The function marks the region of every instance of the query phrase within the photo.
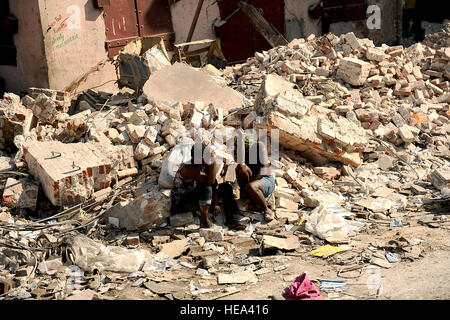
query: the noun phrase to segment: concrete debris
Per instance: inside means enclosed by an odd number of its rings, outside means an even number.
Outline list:
[[[249,271],[245,271],[243,272],[233,273],[231,274],[219,273],[217,277],[217,281],[219,285],[230,284],[256,283],[257,282],[257,278],[255,274],[253,272]]]
[[[447,187],[447,188],[450,187],[450,167],[446,166],[448,167],[440,168],[435,170],[429,174],[428,179],[437,189],[441,190]]]
[[[2,204],[8,207],[14,208],[18,208],[35,210],[38,196],[38,192],[39,186],[35,182],[25,179],[17,180],[9,177],[3,190]]]
[[[38,269],[41,274],[53,275],[56,274],[61,267],[63,267],[63,264],[61,258],[57,258],[43,261],[38,265]]]
[[[89,301],[94,300],[112,300],[109,298],[107,298],[94,291],[90,289],[88,289],[72,295],[66,298],[65,300],[81,300],[81,301],[85,300]]]
[[[17,149],[14,143],[14,137],[21,135],[27,134],[35,123],[32,110],[28,109],[21,104],[20,99],[17,95],[10,93],[6,93],[3,100],[0,100],[0,149],[10,152],[16,151]]]
[[[369,197],[356,202],[356,204],[371,210],[373,212],[387,213],[392,207],[396,205],[396,202],[393,201],[385,198],[380,197],[376,198]]]
[[[371,64],[360,60],[355,58],[344,58],[340,60],[340,61],[336,76],[341,78],[345,81],[355,86],[361,85],[365,82],[369,75],[369,72],[372,66]]]
[[[308,190],[303,190],[302,193],[305,202],[305,206],[314,208],[320,206],[320,205],[325,206],[342,203],[343,199],[341,198],[336,194],[332,192],[323,190],[314,191]]]
[[[186,225],[194,222],[194,218],[192,212],[186,212],[188,213],[183,213],[170,216],[170,225],[176,227]]]
[[[206,104],[212,104],[216,107],[225,109],[226,110],[234,108],[242,107],[244,103],[241,97],[229,87],[222,87],[211,77],[187,65],[180,63],[175,64],[156,71],[149,77],[143,88],[144,95],[151,100],[173,103],[179,102],[202,101]]]
[[[397,162],[395,158],[389,156],[384,154],[381,154],[378,159],[377,161],[378,167],[382,170],[388,171],[392,169],[397,165],[396,162]]]
[[[126,240],[127,240],[127,244],[128,246],[132,246],[134,247],[139,245],[140,241],[139,236],[137,235],[133,235],[135,236],[128,236]]]
[[[205,228],[201,228],[199,232],[201,237],[202,237],[207,241],[223,241],[224,239],[224,234],[222,229]]]
[[[256,53],[244,62],[218,70],[210,66],[197,69],[181,63],[169,64],[164,53],[157,68],[135,83],[134,74],[121,74],[122,82],[131,87],[144,87],[132,95],[128,89],[113,94],[90,89],[75,95],[56,90],[32,88],[22,97],[6,92],[0,102],[0,183],[2,194],[0,220],[0,298],[15,299],[107,299],[121,297],[131,287],[148,299],[162,296],[167,299],[216,298],[234,294],[263,279],[291,279],[292,256],[304,257],[328,244],[344,244],[330,257],[340,264],[371,265],[396,268],[402,261],[420,259],[427,249],[422,239],[406,239],[409,229],[424,234],[446,228],[450,185],[450,109],[450,52],[449,45],[450,25],[446,23],[443,30],[410,47],[381,45],[376,47],[370,39],[359,39],[351,32],[338,36],[331,34],[295,39],[287,45]],[[225,224],[223,199],[219,199],[220,212],[211,213],[211,228],[199,228],[199,211],[171,214],[171,188],[179,166],[190,159],[191,146],[199,140],[225,162],[218,170],[216,182],[229,184],[236,200],[242,196],[237,179],[234,140],[239,135],[254,138],[266,132],[270,147],[271,167],[276,187],[266,202],[276,217],[268,224],[261,213],[239,201],[239,210],[233,216],[243,230],[232,230]],[[390,252],[396,252],[398,263],[386,260]],[[77,278],[68,289],[65,280]],[[345,254],[353,254],[351,264]],[[359,233],[365,233],[364,237],[353,239]]]
[[[188,239],[181,239],[183,240],[178,240],[168,243],[162,245],[162,248],[160,252],[161,252],[166,255],[171,259],[179,257],[182,253],[188,249]]]
[[[388,198],[396,191],[392,189],[384,186],[381,187],[377,188],[373,194],[372,195],[372,196],[377,197]]]
[[[269,75],[263,83],[255,103],[257,112],[264,116],[263,122],[256,124],[259,128],[268,130],[275,129],[279,131],[279,141],[284,147],[302,152],[310,152],[309,158],[316,154],[334,161],[338,161],[358,167],[361,163],[360,155],[362,148],[367,142],[366,134],[362,128],[358,128],[355,124],[331,111],[315,108],[309,100],[304,99],[300,93],[290,88],[290,83],[277,76]]]
[[[58,205],[77,204],[90,198],[94,192],[109,187],[114,179],[117,179],[117,171],[126,166],[127,160],[130,156],[130,152],[124,147],[109,146],[91,142],[71,144],[66,144],[56,141],[47,141],[45,142],[38,142],[26,143],[24,146],[24,157],[30,172],[41,184],[44,192],[53,205]]]
[[[297,236],[291,236],[287,238],[282,238],[273,236],[265,235],[264,235],[262,239],[264,248],[268,248],[273,247],[284,250],[293,250],[300,247],[300,243]]]
[[[48,124],[53,124],[57,120],[59,120],[58,116],[64,116],[67,112],[70,106],[70,95],[66,92],[48,89],[34,88],[30,88],[28,95],[24,97],[22,101],[26,107],[32,110],[34,115],[42,122]]]
[[[140,230],[162,225],[170,215],[170,210],[171,202],[170,198],[158,190],[157,186],[152,186],[151,190],[133,200],[126,200],[120,202],[106,211],[106,216],[109,218],[117,218],[119,223],[119,228],[124,228],[127,230]]]

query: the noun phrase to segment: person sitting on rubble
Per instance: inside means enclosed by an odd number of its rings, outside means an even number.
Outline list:
[[[217,185],[216,177],[220,167],[217,162],[213,151],[207,150],[210,151],[211,157],[207,163],[202,156],[201,163],[195,163],[201,161],[195,161],[195,149],[199,150],[199,154],[203,155],[204,146],[199,142],[191,148],[191,160],[187,163],[182,164],[175,175],[171,195],[172,201],[171,214],[190,212],[201,211],[201,228],[213,226],[208,217],[210,210],[215,214],[220,211],[219,202],[220,198],[223,204],[226,222],[227,226],[231,229],[240,230],[245,229],[245,226],[235,222],[233,214],[237,213],[238,209],[234,199],[231,185],[224,183]]]
[[[215,188],[218,165],[214,158],[214,154],[211,150],[211,158],[207,164],[203,156],[204,146],[200,143],[196,143],[191,150],[191,161],[182,163],[174,178],[173,185],[171,192],[172,203],[171,210],[171,214],[190,212],[195,212],[200,210],[201,214],[201,221],[200,225],[203,229],[213,226],[208,217],[209,211],[212,205],[213,195],[213,188]],[[196,149],[198,153],[196,156]]]
[[[267,202],[268,199],[275,189],[275,180],[272,174],[270,166],[270,160],[267,153],[267,149],[264,143],[260,141],[255,143],[251,143],[247,136],[245,142],[245,163],[238,164],[236,168],[236,176],[240,189],[240,198],[239,202],[250,202],[257,210],[262,212],[266,221],[269,222],[276,218],[274,212],[268,207]]]
[[[229,229],[234,230],[243,230],[246,228],[245,225],[239,223],[234,220],[234,214],[237,214],[239,210],[233,193],[233,187],[229,182],[225,182],[218,185],[218,196],[222,203],[224,210],[225,220],[227,225]]]

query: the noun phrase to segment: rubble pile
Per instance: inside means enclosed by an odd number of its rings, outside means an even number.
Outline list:
[[[20,97],[10,93],[6,93],[4,97],[0,102],[0,145],[1,149],[10,152],[15,151],[14,138],[16,136],[27,134],[30,130],[32,126],[33,116],[32,110],[25,108],[20,103]]]
[[[446,106],[450,98],[448,93],[450,72],[448,47],[436,49],[418,43],[408,48],[383,46],[375,47],[369,39],[357,39],[352,32],[339,37],[330,34],[317,38],[311,36],[307,39],[296,39],[286,47],[277,47],[262,53],[257,53],[244,64],[226,68],[224,75],[233,83],[245,83],[254,77],[262,80],[267,74],[277,74],[298,88],[297,92],[318,106],[331,110],[371,131],[373,135],[398,145],[410,142],[412,135],[417,136],[423,133],[426,139],[433,144],[449,144],[442,137],[431,138],[427,130],[440,131],[445,136],[448,113]],[[237,85],[238,89],[246,94],[250,90]],[[397,132],[406,123],[405,128]]]
[[[431,34],[427,34],[423,43],[428,46],[433,47],[431,48],[438,49],[448,47],[450,43],[449,37],[450,33],[450,20],[444,20],[442,28],[442,30],[436,33]]]
[[[446,220],[446,216],[410,217],[409,212],[435,204],[433,209],[446,208],[450,194],[450,109],[450,48],[447,25],[442,32],[427,37],[426,41],[408,47],[383,45],[376,48],[370,39],[359,39],[351,32],[338,37],[332,34],[316,37],[312,35],[255,55],[244,63],[219,71],[209,67],[198,69],[177,63],[152,73],[141,95],[122,92],[114,94],[89,90],[74,98],[62,91],[32,88],[23,99],[9,92],[0,103],[0,180],[3,188],[0,218],[0,298],[88,298],[104,299],[115,296],[127,285],[146,288],[148,297],[217,299],[240,291],[231,285],[255,284],[263,274],[283,271],[286,267],[277,261],[266,262],[265,256],[275,252],[287,260],[327,243],[341,246],[336,252],[351,248],[365,251],[351,240],[354,236],[386,222],[392,227],[407,221],[435,227]],[[198,137],[226,161],[216,181],[233,183],[235,195],[239,194],[231,150],[226,147],[238,129],[239,133],[268,132],[270,142],[279,141],[279,158],[272,159],[276,187],[268,203],[278,218],[267,224],[260,214],[244,209],[236,218],[247,227],[243,232],[225,228],[222,215],[217,215],[214,228],[200,229],[198,213],[191,212],[170,216],[170,164],[170,156],[189,148]],[[399,255],[401,259],[417,259],[423,251],[410,241]],[[371,253],[361,256],[361,262],[389,266],[390,261]]]

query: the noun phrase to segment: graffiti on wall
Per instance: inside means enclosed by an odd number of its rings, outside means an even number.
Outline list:
[[[81,10],[80,6],[76,5],[71,5],[66,8],[65,13],[59,13],[51,22],[48,26],[47,32],[52,31],[53,37],[50,41],[53,53],[53,58],[56,58],[57,52],[60,49],[65,47],[69,44],[75,41],[80,39],[80,35],[73,32],[77,30],[81,30]]]
[[[65,13],[66,17],[63,18],[63,14],[60,13],[57,17],[56,16],[48,26],[47,33],[51,30],[56,34],[65,29],[72,30],[77,30],[81,29],[81,10],[79,6],[75,5],[72,5],[67,8]]]
[[[98,10],[93,7],[85,6],[86,0],[59,0],[57,6],[49,5],[55,0],[44,0],[48,2],[47,7],[47,21],[44,28],[49,27],[45,37],[45,43],[49,69],[49,83],[56,88],[62,88],[87,71],[94,65],[106,57],[106,53],[104,48],[105,36],[103,29],[104,27],[104,19],[90,20],[85,19],[86,14],[91,15],[98,13]]]
[[[78,34],[73,35],[65,39],[65,35],[61,34],[60,35],[52,39],[52,45],[54,49],[59,49],[64,47],[70,43],[80,38]]]
[[[67,28],[70,30],[77,30],[81,29],[81,10],[79,6],[76,5],[72,5],[68,7],[66,11],[69,15],[69,19],[67,21]]]

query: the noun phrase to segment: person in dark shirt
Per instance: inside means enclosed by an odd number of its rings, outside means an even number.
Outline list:
[[[199,143],[192,147],[191,156],[191,160],[181,165],[176,174],[171,192],[172,203],[171,212],[172,214],[188,212],[195,212],[200,209],[201,215],[201,221],[200,225],[203,229],[213,226],[208,217],[209,212],[212,205],[213,195],[218,166],[214,158],[213,152],[211,153],[212,157],[210,164],[206,163],[202,155],[200,161],[194,161],[197,159],[194,156],[196,147],[200,151],[203,156],[203,145]]]
[[[232,186],[227,183],[217,184],[216,177],[220,167],[217,162],[214,152],[211,150],[211,158],[207,164],[202,156],[201,164],[196,162],[194,157],[196,148],[202,151],[202,155],[204,146],[200,143],[193,146],[191,152],[191,160],[181,165],[175,176],[171,193],[172,203],[171,214],[201,211],[201,228],[207,228],[213,226],[208,217],[211,210],[215,215],[220,211],[219,200],[221,200],[223,205],[226,223],[230,229],[239,230],[245,229],[244,225],[235,222],[233,214],[237,213],[238,209],[233,196]]]

